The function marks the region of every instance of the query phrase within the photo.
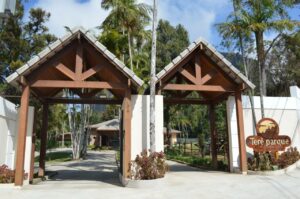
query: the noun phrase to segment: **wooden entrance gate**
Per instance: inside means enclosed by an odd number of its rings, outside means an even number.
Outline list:
[[[45,162],[48,118],[48,110],[49,104],[63,103],[64,104],[122,104],[123,108],[123,116],[124,142],[122,154],[122,174],[127,177],[129,169],[131,146],[131,95],[137,93],[138,89],[144,83],[138,77],[100,43],[98,42],[96,38],[87,31],[82,28],[75,28],[65,36],[45,48],[45,49],[6,79],[9,83],[17,87],[21,86],[22,90],[18,136],[16,165],[15,186],[23,186],[23,176],[27,117],[30,95],[31,94],[39,100],[43,105],[43,117],[41,137],[41,144],[39,168],[39,176],[45,176]],[[63,89],[68,89],[76,94],[77,98],[69,98],[64,95]],[[101,93],[106,89],[111,95],[108,97],[103,97]]]

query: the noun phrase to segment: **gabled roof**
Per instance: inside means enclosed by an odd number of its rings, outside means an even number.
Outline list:
[[[119,119],[114,119],[110,120],[100,123],[88,126],[88,128],[92,129],[96,129],[97,131],[106,130],[106,131],[109,130],[115,131],[119,130],[119,126],[120,124]]]
[[[39,66],[41,61],[42,62],[46,60],[53,56],[56,52],[60,50],[76,37],[80,33],[101,53],[114,65],[138,87],[142,86],[144,82],[131,70],[121,61],[102,44],[95,38],[93,34],[86,30],[82,27],[74,27],[71,31],[66,33],[65,35],[46,47],[41,52],[34,56],[26,63],[12,74],[6,78],[6,81],[11,84],[17,86],[17,80],[19,80],[21,76],[26,75]]]
[[[156,83],[157,83],[179,64],[181,62],[193,52],[198,48],[201,47],[206,55],[210,57],[225,73],[238,84],[245,83],[246,87],[253,89],[255,88],[255,85],[246,77],[235,67],[221,54],[209,43],[203,39],[199,38],[183,51],[181,52],[179,56],[178,56],[161,71],[156,75]]]

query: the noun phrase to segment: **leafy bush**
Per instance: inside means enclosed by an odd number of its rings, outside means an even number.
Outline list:
[[[270,153],[266,152],[267,153],[255,153],[253,158],[248,158],[248,169],[250,170],[257,171],[272,170],[274,165],[276,164],[274,158]]]
[[[141,154],[136,156],[135,160],[131,162],[130,168],[131,170],[131,179],[142,180],[147,180],[160,178],[164,177],[165,174],[168,170],[168,166],[165,161],[165,154],[162,152],[151,152],[149,149],[149,155],[147,150],[144,150]]]
[[[14,183],[15,179],[15,170],[13,170],[9,169],[7,165],[3,165],[1,166],[0,167],[0,183]],[[26,173],[24,173],[24,179],[25,181],[28,177],[28,174]]]
[[[277,163],[280,168],[284,168],[295,163],[296,162],[300,159],[300,155],[299,152],[296,147],[291,147],[289,148],[288,148],[286,152],[284,152],[280,155],[278,160]]]

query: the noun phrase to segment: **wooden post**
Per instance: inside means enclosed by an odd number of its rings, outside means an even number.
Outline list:
[[[42,127],[40,137],[40,150],[39,167],[38,176],[40,177],[44,177],[45,173],[45,162],[47,143],[47,137],[48,119],[48,104],[44,103],[46,104],[43,104],[43,110],[42,123]]]
[[[218,165],[217,158],[217,135],[215,123],[216,118],[215,111],[215,105],[211,104],[209,106],[210,127],[211,131],[211,149],[212,161],[212,165],[214,169],[217,169]]]
[[[242,96],[241,91],[237,91],[235,94],[236,105],[237,123],[238,133],[239,145],[240,171],[244,174],[246,174],[247,170],[247,166],[246,149],[245,144],[244,125],[243,115],[242,100]]]
[[[36,133],[37,115],[37,111],[35,108],[34,115],[34,122],[33,127],[32,138],[32,142],[31,157],[31,161],[30,170],[29,177],[29,181],[32,182],[34,175],[34,169],[35,153],[35,149]]]
[[[123,115],[124,113],[123,120],[124,124],[123,124],[125,132],[124,138],[125,142],[123,149],[124,156],[123,161],[123,177],[129,177],[130,173],[130,169],[131,153],[131,93],[130,89],[127,89],[126,91],[124,100],[123,105],[123,110],[124,108]]]
[[[24,173],[24,162],[25,156],[26,136],[27,131],[28,111],[30,92],[30,88],[27,84],[26,86],[23,86],[23,89],[21,99],[21,105],[19,111],[19,123],[17,147],[16,167],[15,174],[15,186],[21,186],[23,185]]]

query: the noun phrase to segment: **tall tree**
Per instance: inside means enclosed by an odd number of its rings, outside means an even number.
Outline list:
[[[150,19],[149,15],[150,9],[148,5],[141,3],[137,3],[136,0],[102,0],[101,4],[102,8],[107,10],[111,10],[109,14],[104,21],[101,27],[105,30],[109,30],[113,29],[121,32],[123,36],[127,35],[128,50],[130,67],[133,71],[133,51],[132,47],[133,41],[133,36],[138,32],[144,31],[145,26],[149,23]],[[125,61],[124,55],[123,51],[123,61]]]
[[[159,20],[157,30],[157,71],[160,71],[185,49],[189,44],[189,39],[187,30],[180,24],[174,27],[166,20]],[[164,106],[164,124],[167,129],[167,142],[168,148],[170,145],[170,132],[173,127],[180,128],[176,125],[178,122],[178,118],[179,117],[175,118],[177,113],[178,114],[177,110],[179,110],[180,115],[183,120],[185,115],[181,114],[182,109],[178,106]]]
[[[156,91],[155,86],[156,66],[156,53],[157,33],[157,4],[156,0],[153,0],[153,9],[152,36],[152,40],[151,59],[151,73],[150,92],[150,147],[151,151],[155,151],[156,150],[156,146],[155,125],[155,99]]]
[[[249,38],[254,37],[255,41],[260,81],[261,109],[261,114],[263,118],[264,116],[263,96],[267,96],[267,89],[265,58],[269,51],[272,47],[274,43],[281,35],[283,31],[287,30],[291,30],[295,27],[296,23],[290,20],[288,13],[286,9],[293,6],[294,0],[289,0],[285,1],[279,0],[240,0],[235,2],[238,7],[238,12],[234,12],[230,14],[226,22],[219,25],[219,30],[222,34],[227,35],[234,38],[234,34],[238,32],[242,32],[243,36],[247,36]],[[264,33],[268,31],[276,32],[279,34],[275,38],[271,43],[268,49],[266,49],[264,37]]]
[[[4,83],[4,78],[20,67],[34,55],[38,53],[44,47],[55,40],[55,36],[51,35],[48,31],[48,29],[44,24],[50,19],[50,13],[48,13],[39,8],[32,8],[29,13],[29,20],[25,23],[23,19],[24,15],[24,8],[21,2],[17,1],[15,14],[10,16],[6,21],[0,30],[0,70],[1,74],[0,79],[1,88],[0,92],[3,93],[11,92],[8,85]]]
[[[189,39],[187,30],[180,24],[175,27],[174,27],[166,20],[159,20],[157,31],[157,70],[159,71],[161,70],[176,57],[189,45]]]

